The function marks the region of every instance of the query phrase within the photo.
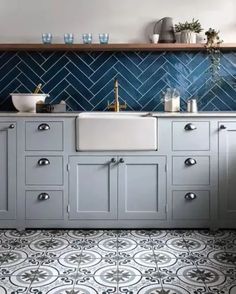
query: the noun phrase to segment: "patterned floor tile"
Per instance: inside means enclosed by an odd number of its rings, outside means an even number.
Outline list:
[[[0,230],[0,294],[11,293],[63,294],[88,293],[106,294],[111,293],[119,294],[123,293],[128,294],[152,293],[167,294],[235,294],[236,288],[236,233],[232,230],[228,230],[213,232],[206,230],[62,230],[28,230],[24,231],[8,230]]]

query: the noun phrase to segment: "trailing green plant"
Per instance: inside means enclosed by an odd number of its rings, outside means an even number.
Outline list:
[[[207,37],[207,41],[205,46],[207,51],[209,55],[211,65],[210,66],[210,72],[212,77],[212,81],[215,83],[220,83],[221,78],[220,75],[220,65],[221,55],[220,48],[220,44],[223,43],[223,40],[221,40],[219,34],[221,32],[214,30],[216,29],[209,28],[209,30],[205,32],[205,34]]]
[[[200,33],[203,30],[201,24],[199,20],[195,20],[194,17],[191,22],[187,22],[187,21],[184,23],[179,22],[179,23],[175,25],[175,31],[178,32],[187,31],[185,30],[191,31],[196,33]]]

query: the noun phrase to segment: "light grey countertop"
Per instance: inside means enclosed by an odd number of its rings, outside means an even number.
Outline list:
[[[152,114],[152,116],[157,117],[236,117],[236,111],[230,111],[226,112],[220,111],[215,111],[207,112],[203,111],[201,112],[194,113],[184,112],[140,112],[145,115]],[[12,112],[0,112],[0,117],[51,117],[49,116],[56,117],[75,117],[81,113],[82,112],[75,112],[55,113],[42,113]],[[128,114],[132,114],[132,112],[125,112]],[[111,113],[113,112],[108,112]]]

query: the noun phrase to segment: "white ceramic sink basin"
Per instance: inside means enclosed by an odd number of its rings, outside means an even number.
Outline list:
[[[157,119],[148,115],[148,113],[132,112],[122,112],[118,113],[104,112],[86,112],[79,114],[76,120],[76,147],[78,151],[87,151],[132,150],[157,150]]]

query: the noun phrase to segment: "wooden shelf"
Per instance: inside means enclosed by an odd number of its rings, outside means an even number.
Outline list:
[[[74,44],[70,45],[60,44],[52,44],[48,45],[42,44],[33,44],[27,43],[29,44],[0,44],[0,51],[198,51],[205,50],[204,44],[183,44],[179,43],[169,44],[156,44],[142,43],[132,44],[128,43],[110,44],[102,45],[104,44]],[[226,43],[220,45],[220,49],[225,51],[236,50],[236,43]]]

